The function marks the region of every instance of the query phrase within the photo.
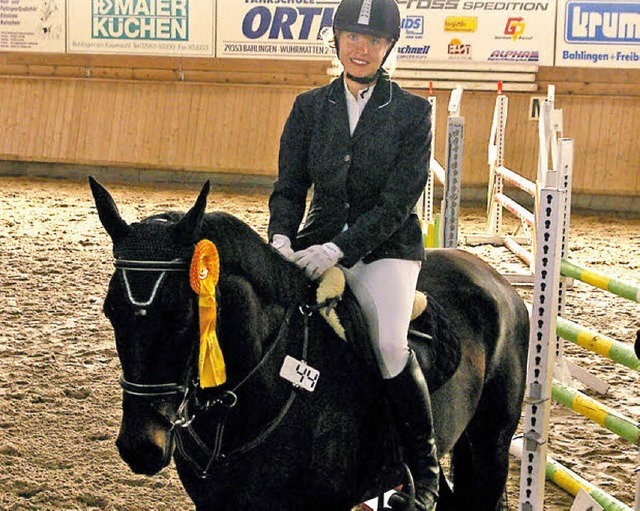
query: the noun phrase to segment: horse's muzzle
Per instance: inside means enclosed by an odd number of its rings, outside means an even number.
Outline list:
[[[140,441],[137,439],[132,443],[129,438],[119,434],[116,444],[120,455],[134,473],[146,475],[155,475],[169,464],[172,454],[173,449],[170,441],[166,442],[152,441]]]
[[[125,405],[125,411],[116,443],[120,456],[129,466],[135,474],[155,475],[170,463],[174,448],[171,431],[166,425],[159,422],[145,413],[140,413],[133,415],[128,413]]]

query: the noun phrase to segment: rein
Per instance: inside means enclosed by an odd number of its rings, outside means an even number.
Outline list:
[[[189,402],[187,401],[180,426],[203,452],[208,461],[204,466],[197,461],[187,451],[184,440],[179,433],[176,437],[178,450],[197,472],[200,478],[205,479],[211,475],[212,469],[227,465],[233,460],[245,454],[263,443],[277,428],[281,424],[291,407],[298,393],[294,386],[291,391],[288,398],[276,416],[270,421],[250,440],[226,454],[222,454],[222,444],[229,412],[238,402],[237,391],[246,384],[271,357],[281,340],[285,338],[292,317],[297,307],[293,306],[289,308],[281,324],[277,337],[258,364],[236,385],[231,390],[225,391],[219,396],[204,403],[195,403],[200,410],[217,412],[214,441],[212,448],[207,445],[194,430],[192,423],[195,418],[195,414],[189,416],[188,408]],[[308,344],[307,321],[305,315],[305,333],[302,351],[303,360],[306,356]]]
[[[237,384],[230,390],[225,390],[218,395],[203,402],[198,399],[197,390],[199,383],[196,379],[189,383],[189,375],[192,361],[197,354],[197,348],[195,344],[189,357],[181,382],[143,384],[129,381],[121,374],[119,383],[124,393],[139,398],[151,400],[153,409],[170,428],[171,435],[175,434],[176,444],[180,453],[192,466],[200,478],[209,478],[212,469],[227,465],[234,459],[252,450],[264,442],[277,428],[282,422],[290,409],[298,393],[295,384],[286,401],[274,418],[261,428],[259,432],[250,440],[226,454],[222,453],[222,445],[229,412],[237,405],[238,399],[237,393],[265,364],[271,357],[281,340],[285,338],[294,313],[299,309],[304,321],[304,330],[302,352],[302,361],[306,359],[308,347],[308,319],[316,309],[305,306],[292,306],[287,311],[274,341],[257,365]],[[168,272],[187,272],[190,263],[181,258],[171,261],[142,261],[115,259],[114,266],[121,271],[128,299],[133,306],[137,307],[140,315],[146,315],[146,308],[152,304]],[[148,300],[143,302],[134,299],[126,273],[128,271],[160,272]],[[192,425],[198,411],[216,412],[213,447],[208,446],[197,433]],[[181,402],[177,409],[175,418],[170,417],[152,403],[157,399],[181,395]],[[181,433],[184,432],[203,453],[207,460],[206,464],[200,464],[188,451]]]

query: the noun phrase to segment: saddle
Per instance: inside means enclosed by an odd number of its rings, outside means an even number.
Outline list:
[[[420,291],[416,291],[411,322],[408,333],[409,342],[416,355],[425,375],[430,392],[437,390],[454,374],[460,362],[461,356],[460,341],[445,311],[432,296],[426,295]],[[338,267],[332,267],[322,276],[317,289],[316,298],[320,314],[340,338],[354,347],[355,351],[363,358],[366,366],[378,374],[379,370],[364,318],[355,297],[348,288],[344,275]]]

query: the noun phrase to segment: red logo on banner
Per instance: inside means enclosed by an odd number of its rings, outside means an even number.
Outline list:
[[[471,60],[471,45],[462,43],[459,39],[455,38],[449,42],[448,47],[448,58],[453,59],[460,59]]]
[[[525,28],[524,18],[520,17],[512,17],[507,20],[506,26],[505,24],[504,34],[511,37],[514,41],[518,39],[524,32]]]

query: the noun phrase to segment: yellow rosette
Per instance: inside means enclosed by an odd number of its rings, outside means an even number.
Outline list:
[[[218,386],[226,382],[226,372],[224,359],[216,333],[216,323],[217,315],[215,290],[219,275],[219,258],[216,246],[210,240],[202,240],[196,245],[190,268],[190,284],[192,288],[199,296],[200,349],[199,354],[199,370],[200,388],[206,388]]]

